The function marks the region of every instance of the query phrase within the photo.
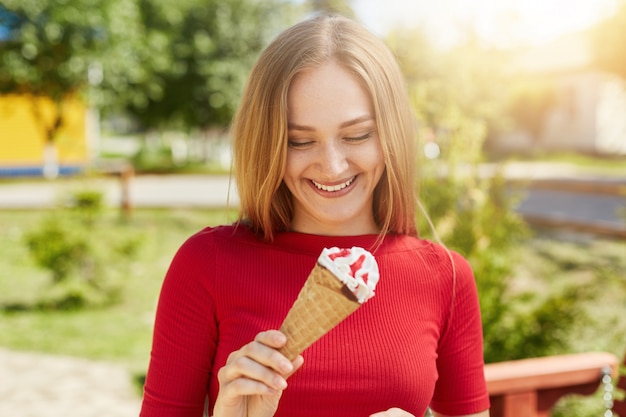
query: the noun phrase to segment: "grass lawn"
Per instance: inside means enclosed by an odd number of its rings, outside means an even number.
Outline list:
[[[186,238],[206,225],[222,223],[228,220],[225,211],[195,210],[136,210],[131,221],[122,226],[117,219],[118,212],[114,210],[110,214],[111,226],[119,228],[120,235],[141,236],[141,244],[137,260],[131,266],[131,272],[125,283],[125,295],[121,303],[112,307],[92,310],[55,312],[30,310],[13,312],[0,312],[0,346],[21,351],[35,351],[84,357],[121,363],[134,373],[145,372],[149,353],[154,310],[161,283],[170,261],[176,250]],[[45,271],[34,265],[24,241],[24,234],[33,229],[48,213],[37,211],[0,211],[0,253],[0,305],[11,303],[28,303],[50,285],[50,279]]]
[[[114,362],[122,365],[136,376],[144,374],[148,362],[155,305],[162,280],[170,261],[176,250],[186,238],[203,227],[231,221],[233,216],[223,211],[199,210],[142,210],[134,211],[132,220],[122,224],[117,218],[118,212],[114,210],[107,214],[111,227],[119,229],[119,236],[140,236],[142,242],[137,259],[133,263],[125,284],[125,295],[121,303],[111,307],[92,310],[57,312],[31,310],[11,312],[0,311],[0,346],[15,350],[43,352],[83,357]],[[571,334],[571,351],[604,350],[622,356],[626,347],[626,242],[553,232],[537,233],[520,248],[515,275],[515,286],[521,291],[552,291],[573,282],[592,289],[592,296],[586,306],[588,315]],[[24,242],[25,233],[34,229],[48,213],[41,211],[0,211],[0,305],[15,302],[27,303],[46,290],[50,280],[45,271],[35,266]]]
[[[614,353],[621,358],[626,352],[626,278],[626,240],[605,239],[587,235],[551,231],[546,233],[536,233],[521,250],[524,261],[517,266],[515,282],[526,289],[540,292],[554,291],[573,284],[584,289],[588,297],[584,304],[585,314],[570,335],[569,341],[572,351],[606,350]]]

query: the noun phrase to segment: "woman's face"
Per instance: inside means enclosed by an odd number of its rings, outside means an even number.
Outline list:
[[[385,169],[372,102],[367,92],[361,85],[356,77],[336,63],[330,62],[319,67],[307,70],[297,75],[292,82],[288,94],[288,132],[289,140],[284,181],[293,196],[294,210],[292,230],[304,233],[331,235],[350,235],[379,233],[373,214],[373,193]]]

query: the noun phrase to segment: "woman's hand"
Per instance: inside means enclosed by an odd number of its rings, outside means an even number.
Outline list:
[[[411,414],[398,408],[392,408],[385,411],[376,413],[371,415],[370,417],[416,417]]]
[[[270,330],[258,334],[253,341],[244,346],[240,349],[230,354],[224,367],[219,370],[218,377],[220,387],[213,414],[216,417],[270,417],[274,415],[283,391],[287,386],[287,380],[303,363],[302,355],[291,362],[276,350],[286,344],[286,336],[277,330]]]

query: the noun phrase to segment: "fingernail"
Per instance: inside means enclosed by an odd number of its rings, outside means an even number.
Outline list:
[[[279,366],[280,370],[284,372],[290,372],[293,370],[293,366],[291,362],[287,361],[280,361]]]
[[[276,388],[280,390],[282,390],[286,388],[287,386],[287,382],[283,378],[277,377],[275,381]]]

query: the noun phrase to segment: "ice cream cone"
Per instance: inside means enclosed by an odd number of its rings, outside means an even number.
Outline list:
[[[361,306],[352,292],[330,271],[319,264],[316,264],[287,315],[280,329],[287,337],[287,344],[280,350],[289,360],[293,360],[307,348],[342,321]]]

